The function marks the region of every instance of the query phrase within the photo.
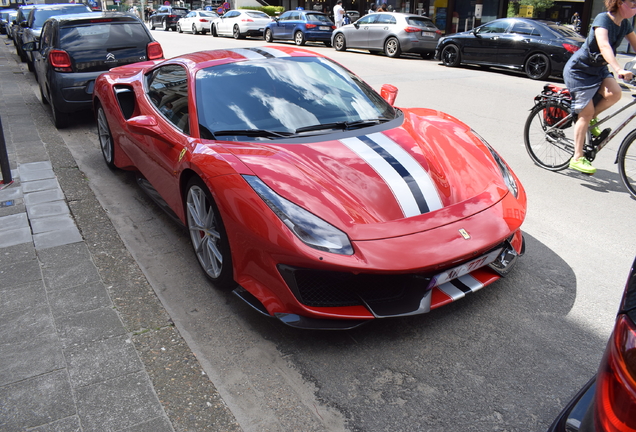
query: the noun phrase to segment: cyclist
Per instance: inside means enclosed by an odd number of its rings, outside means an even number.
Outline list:
[[[572,110],[579,115],[574,127],[575,151],[568,167],[587,174],[593,174],[597,171],[584,156],[584,146],[588,127],[596,122],[596,117],[621,99],[621,88],[608,69],[608,64],[612,67],[620,79],[629,80],[633,79],[632,72],[622,69],[616,58],[616,50],[625,37],[634,50],[636,50],[636,35],[630,20],[636,13],[636,0],[605,0],[606,12],[602,12],[594,19],[588,36],[583,46],[570,58],[565,67],[563,75],[565,83],[573,97]],[[606,129],[593,139],[593,145],[601,142],[610,134],[610,129]]]

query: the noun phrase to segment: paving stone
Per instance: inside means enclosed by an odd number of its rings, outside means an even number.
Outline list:
[[[62,215],[70,213],[69,209],[65,201],[61,200],[57,201],[43,203],[30,206],[27,206],[27,212],[30,219],[34,219],[38,218]]]
[[[23,197],[23,191],[21,187],[16,187],[12,185],[4,189],[0,190],[0,202],[8,201],[11,200],[15,200]]]
[[[100,432],[104,431],[104,425],[109,425],[110,430],[119,430],[138,425],[164,415],[163,411],[153,390],[150,381],[145,373],[141,372],[118,377],[98,384],[75,388],[75,392],[79,415],[85,432]]]
[[[24,195],[24,201],[27,207],[38,204],[52,202],[66,199],[61,189],[50,189],[52,190],[47,190],[29,193]]]
[[[21,228],[16,230],[0,232],[0,248],[3,248],[17,245],[32,242],[32,237],[30,228]]]
[[[55,328],[53,319],[48,312],[48,305],[44,304],[32,308],[14,311],[0,311],[0,346],[5,344],[18,343],[29,338],[34,338],[40,335],[51,334],[55,334]]]
[[[56,177],[52,169],[44,169],[42,170],[24,171],[20,170],[20,177],[23,183],[24,182],[47,179],[52,179]],[[34,162],[37,163],[39,162]]]
[[[0,345],[0,386],[21,381],[25,379],[37,376],[64,368],[66,364],[59,339],[55,333],[45,333],[28,337],[10,344]]]
[[[14,263],[23,262],[29,260],[35,260],[36,258],[35,249],[33,244],[21,244],[13,246],[7,247],[0,249],[0,270],[4,267]]]
[[[45,249],[73,243],[80,242],[83,240],[79,230],[73,225],[72,227],[36,234],[33,235],[33,240],[37,250]]]
[[[62,419],[43,425],[28,430],[28,432],[81,432],[81,425],[78,416],[72,416]]]
[[[129,428],[122,429],[121,432],[173,432],[174,430],[172,426],[169,422],[165,417],[159,417],[146,422],[133,426]]]
[[[52,170],[52,165],[50,161],[42,161],[44,162],[30,163],[22,163],[19,167],[20,173],[28,173],[36,171],[48,170]]]
[[[58,333],[64,349],[76,344],[83,344],[122,335],[126,333],[122,323],[114,309],[110,308],[99,309],[56,318],[56,324]]]
[[[64,355],[66,359],[72,387],[79,387],[94,384],[135,372],[143,371],[143,366],[131,341],[125,335],[100,341],[80,345],[72,346],[64,350]]]
[[[0,286],[0,314],[4,313],[15,312],[47,304],[47,298],[44,286],[41,280],[37,280],[29,283],[12,286]]]
[[[25,283],[41,280],[42,276],[38,261],[34,259],[24,261],[12,262],[6,265],[0,264],[0,277],[3,282],[3,287],[10,287],[24,284]]]
[[[68,381],[66,370],[61,370],[0,387],[0,401],[4,401],[0,406],[0,430],[7,432],[22,431],[27,428],[46,424],[76,414],[71,387]]]
[[[44,218],[34,219],[31,223],[31,227],[34,234],[38,234],[46,232],[62,230],[76,227],[75,223],[73,219],[70,215],[63,215],[59,216],[55,216]]]
[[[29,228],[29,222],[26,213],[22,213],[20,214],[12,215],[8,216],[0,217],[0,232],[22,228]]]
[[[27,193],[46,190],[59,188],[59,182],[54,178],[48,179],[33,181],[26,182],[21,185],[23,193]]]
[[[112,307],[112,303],[102,282],[99,281],[49,292],[48,297],[52,313],[55,318],[106,307]]]

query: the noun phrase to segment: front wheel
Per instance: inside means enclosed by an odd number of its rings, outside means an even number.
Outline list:
[[[177,23],[177,29],[178,33],[183,33],[183,31],[181,27],[180,23]]]
[[[234,39],[241,39],[242,37],[240,30],[238,25],[235,25],[233,29],[233,35]]]
[[[212,25],[211,28],[211,33],[213,37],[218,37],[218,33],[215,25]]]
[[[526,62],[524,67],[526,75],[530,78],[536,80],[543,80],[549,77],[551,71],[549,58],[545,54],[539,53],[535,53],[528,58]]]
[[[346,49],[346,43],[345,36],[341,33],[339,33],[335,36],[334,41],[334,48],[338,51],[345,51]]]
[[[98,136],[103,157],[106,164],[110,169],[115,169],[114,158],[115,153],[113,139],[105,112],[102,106],[98,102],[97,109],[97,122]]]
[[[400,44],[397,38],[393,37],[390,37],[385,43],[384,51],[387,56],[393,58],[399,57],[401,55],[401,51]]]
[[[199,33],[197,29],[195,24],[193,24],[192,27],[192,32],[194,35],[198,35]]]
[[[305,37],[302,31],[297,31],[294,36],[294,41],[297,46],[301,46],[305,44]]]
[[[567,168],[574,153],[573,121],[570,107],[550,101],[537,103],[532,109],[524,127],[524,139],[526,150],[533,161],[542,168],[553,171],[558,171]]]
[[[188,183],[186,188],[185,207],[187,219],[187,227],[189,231],[192,245],[199,263],[208,278],[218,287],[224,289],[230,288],[234,285],[231,253],[228,238],[218,209],[207,187],[199,177],[194,177]]]
[[[441,60],[444,65],[448,67],[456,67],[460,65],[461,59],[461,55],[458,45],[450,44],[445,46],[442,50],[441,55]]]
[[[264,36],[264,40],[269,43],[273,42],[273,37],[272,30],[268,28],[268,29],[265,30]]]
[[[633,197],[636,198],[636,145],[634,145],[634,141],[636,141],[636,130],[634,130],[624,139],[618,151],[617,160],[620,176],[625,186]]]

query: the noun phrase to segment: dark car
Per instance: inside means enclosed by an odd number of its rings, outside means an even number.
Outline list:
[[[550,76],[561,76],[566,62],[584,43],[584,38],[566,26],[547,21],[518,18],[505,18],[489,22],[470,31],[454,34],[440,39],[437,45],[435,57],[447,66],[454,67],[463,64],[472,64],[507,68],[521,70],[531,79],[542,80]]]
[[[267,42],[272,42],[277,39],[284,40],[293,40],[298,45],[304,45],[306,41],[315,41],[322,42],[330,48],[332,32],[336,27],[326,14],[319,12],[298,10],[286,11],[265,27],[264,38]]]
[[[21,46],[26,43],[39,40],[40,34],[44,23],[49,17],[57,15],[75,14],[88,13],[93,11],[87,6],[78,2],[78,4],[38,4],[30,11],[26,21],[21,24],[24,29],[21,34]],[[33,60],[30,52],[24,52],[29,71],[33,72]]]
[[[24,52],[22,50],[22,33],[24,29],[22,25],[27,19],[31,9],[35,8],[35,5],[25,5],[18,8],[16,17],[14,21],[12,37],[14,45],[16,48],[16,52],[20,57],[21,61],[26,61],[26,57]]]
[[[15,12],[15,10],[13,9],[0,9],[0,34],[6,34],[6,26],[9,20],[9,16],[11,12]]]
[[[173,31],[177,31],[177,23],[181,17],[185,17],[188,13],[190,9],[179,7],[174,7],[166,5],[158,8],[156,12],[150,17],[149,22],[151,30],[155,30],[156,27],[161,27],[165,31],[172,29]]]
[[[137,62],[163,58],[163,52],[160,44],[154,40],[148,29],[140,19],[132,15],[118,12],[104,12],[56,16],[49,18],[44,24],[39,42],[31,42],[24,45],[25,50],[31,51],[39,84],[42,103],[51,105],[55,126],[61,128],[67,126],[71,113],[92,109],[92,94],[95,79],[102,73],[112,68]]]
[[[583,387],[561,413],[551,426],[548,432],[627,432],[636,430],[636,259],[632,265],[614,327],[596,376]]]

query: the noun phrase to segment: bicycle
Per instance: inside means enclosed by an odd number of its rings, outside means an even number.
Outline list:
[[[576,114],[572,113],[571,104],[572,100],[568,90],[552,84],[546,84],[542,92],[535,97],[535,103],[525,124],[524,131],[524,140],[526,149],[533,162],[546,170],[559,171],[567,168],[574,153],[573,126],[576,120]],[[636,199],[636,132],[634,128],[623,140],[618,150],[615,162],[618,166],[619,174],[623,183],[631,195]],[[592,126],[588,131],[584,152],[585,157],[591,162],[602,149],[636,117],[636,108],[629,117],[611,132],[609,136],[599,143],[593,144],[591,130]],[[636,105],[636,94],[633,94],[634,100],[601,120],[594,126],[599,126],[623,112]]]

